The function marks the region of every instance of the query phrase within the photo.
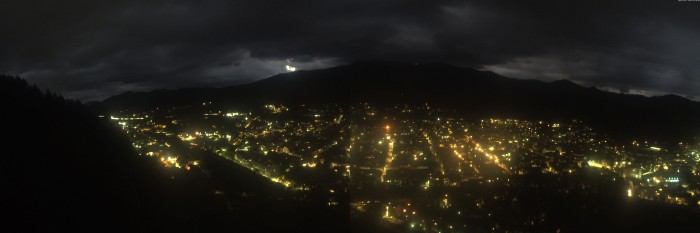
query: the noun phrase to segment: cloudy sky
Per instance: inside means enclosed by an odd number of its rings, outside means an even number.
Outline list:
[[[693,98],[700,95],[700,3],[674,0],[642,0],[530,1],[516,0],[494,1],[404,0],[311,0],[307,1],[271,0],[151,0],[79,0],[67,1],[45,0],[2,0],[0,4],[0,73],[19,75],[39,85],[84,101],[97,100],[122,92],[197,86],[221,86],[245,83],[286,71],[287,65],[303,69],[324,68],[366,59],[393,60],[415,62],[442,62],[496,72],[509,77],[546,80],[569,79],[586,86],[595,86],[615,91],[650,95],[673,93]]]

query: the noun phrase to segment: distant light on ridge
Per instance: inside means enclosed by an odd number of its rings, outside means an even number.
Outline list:
[[[290,66],[291,65],[286,65],[285,67],[288,72],[292,72],[296,71],[296,67]]]

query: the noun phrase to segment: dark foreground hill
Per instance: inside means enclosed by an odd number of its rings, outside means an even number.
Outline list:
[[[462,117],[475,119],[494,116],[541,120],[558,120],[577,119],[585,121],[597,129],[619,139],[649,139],[673,141],[700,136],[700,104],[675,95],[652,97],[612,93],[580,86],[570,81],[564,80],[549,83],[532,80],[520,80],[503,77],[494,73],[436,63],[424,64],[413,64],[393,62],[359,62],[349,65],[320,70],[302,71],[277,75],[266,79],[245,85],[220,88],[207,88],[172,90],[162,90],[145,93],[127,93],[112,97],[96,105],[96,109],[106,112],[125,109],[141,109],[159,106],[197,105],[206,102],[213,101],[226,107],[274,103],[346,103],[367,102],[380,105],[403,104],[422,104],[427,103],[453,110],[453,114]]]
[[[347,213],[328,212],[317,203],[298,201],[289,193],[265,179],[224,159],[206,152],[194,151],[202,160],[203,173],[189,173],[175,169],[165,169],[152,158],[138,155],[124,134],[108,122],[93,115],[79,103],[29,86],[23,79],[0,75],[0,120],[3,124],[3,138],[0,149],[3,167],[0,172],[1,222],[6,232],[257,232],[279,232],[284,231],[327,232],[331,229],[349,229]],[[242,198],[240,193],[257,194],[253,197]]]
[[[53,232],[114,231],[154,231],[192,229],[206,223],[213,223],[223,217],[224,209],[207,191],[206,187],[184,179],[173,182],[165,171],[154,161],[137,155],[126,137],[106,122],[99,120],[77,102],[65,99],[55,94],[41,92],[38,88],[28,86],[24,80],[12,77],[0,76],[0,105],[3,109],[2,117],[4,138],[1,147],[3,163],[2,175],[3,221],[6,229],[15,229],[19,232]],[[211,213],[212,219],[206,219],[197,215]]]

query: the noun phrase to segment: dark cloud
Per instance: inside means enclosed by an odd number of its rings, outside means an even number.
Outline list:
[[[248,82],[285,71],[286,64],[305,69],[326,67],[361,59],[380,59],[410,61],[437,61],[490,70],[512,77],[549,80],[567,78],[585,85],[593,85],[623,92],[644,94],[675,93],[687,96],[700,96],[700,33],[700,4],[672,0],[572,1],[426,1],[420,0],[290,1],[166,0],[144,1],[129,0],[95,1],[80,0],[68,1],[9,1],[0,2],[0,71],[21,75],[38,84],[83,100],[99,99],[125,91],[192,86],[219,86]]]

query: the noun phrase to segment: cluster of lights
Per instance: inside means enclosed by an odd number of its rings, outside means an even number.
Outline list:
[[[194,148],[210,150],[272,181],[290,189],[308,190],[303,181],[299,181],[293,176],[284,176],[285,172],[303,168],[305,173],[328,170],[341,174],[354,185],[356,180],[378,184],[388,187],[414,185],[429,195],[446,187],[458,187],[468,181],[478,185],[508,185],[512,177],[534,171],[553,176],[572,174],[587,167],[602,169],[600,174],[631,182],[625,196],[639,198],[654,195],[655,200],[663,200],[670,203],[694,203],[696,199],[687,199],[667,193],[673,188],[687,190],[695,198],[695,189],[686,187],[689,180],[684,177],[682,184],[678,176],[667,176],[672,172],[677,172],[678,163],[696,163],[700,158],[693,150],[687,162],[677,158],[649,162],[636,160],[634,154],[603,139],[590,136],[587,128],[572,124],[536,122],[508,119],[486,119],[474,124],[447,117],[418,120],[402,120],[382,115],[380,110],[364,106],[359,117],[342,111],[309,110],[305,121],[279,121],[267,116],[288,111],[287,106],[270,104],[262,107],[262,111],[246,113],[222,111],[205,113],[205,119],[226,118],[227,125],[213,125],[209,128],[199,128],[195,131],[174,132],[188,126],[188,122],[176,118],[167,120],[182,126],[168,127],[170,122],[149,125],[147,129],[143,125],[153,121],[144,114],[110,118],[133,134],[139,134],[132,129],[143,129],[144,133],[166,133]],[[415,216],[417,207],[393,206],[388,203],[382,217],[387,221],[407,224],[413,229],[452,229],[453,225],[428,218],[419,220]],[[134,143],[135,148],[144,150],[146,155],[160,158],[164,166],[189,170],[200,162],[166,155],[183,153],[170,153],[164,148],[171,148],[167,142],[151,140],[144,143]],[[335,147],[342,147],[344,160],[359,155],[366,164],[352,164],[342,161],[324,161],[324,153]],[[434,202],[461,215],[458,199],[448,199],[447,194],[435,197]],[[648,153],[663,154],[669,150],[634,141],[633,145]],[[356,126],[350,122],[364,120],[381,120],[383,116],[391,125]],[[394,175],[393,170],[404,172],[427,173],[422,177],[416,178],[408,176]],[[589,150],[574,150],[566,147],[574,143],[585,143]],[[269,163],[273,158],[286,158],[278,164]],[[488,209],[483,202],[476,202],[477,209]],[[535,154],[540,161],[522,160]],[[338,205],[337,201],[329,199],[328,206]],[[336,194],[339,189],[329,189],[327,193]],[[601,160],[599,155],[612,155]],[[337,132],[332,137],[328,132]],[[521,168],[536,168],[529,171]]]

